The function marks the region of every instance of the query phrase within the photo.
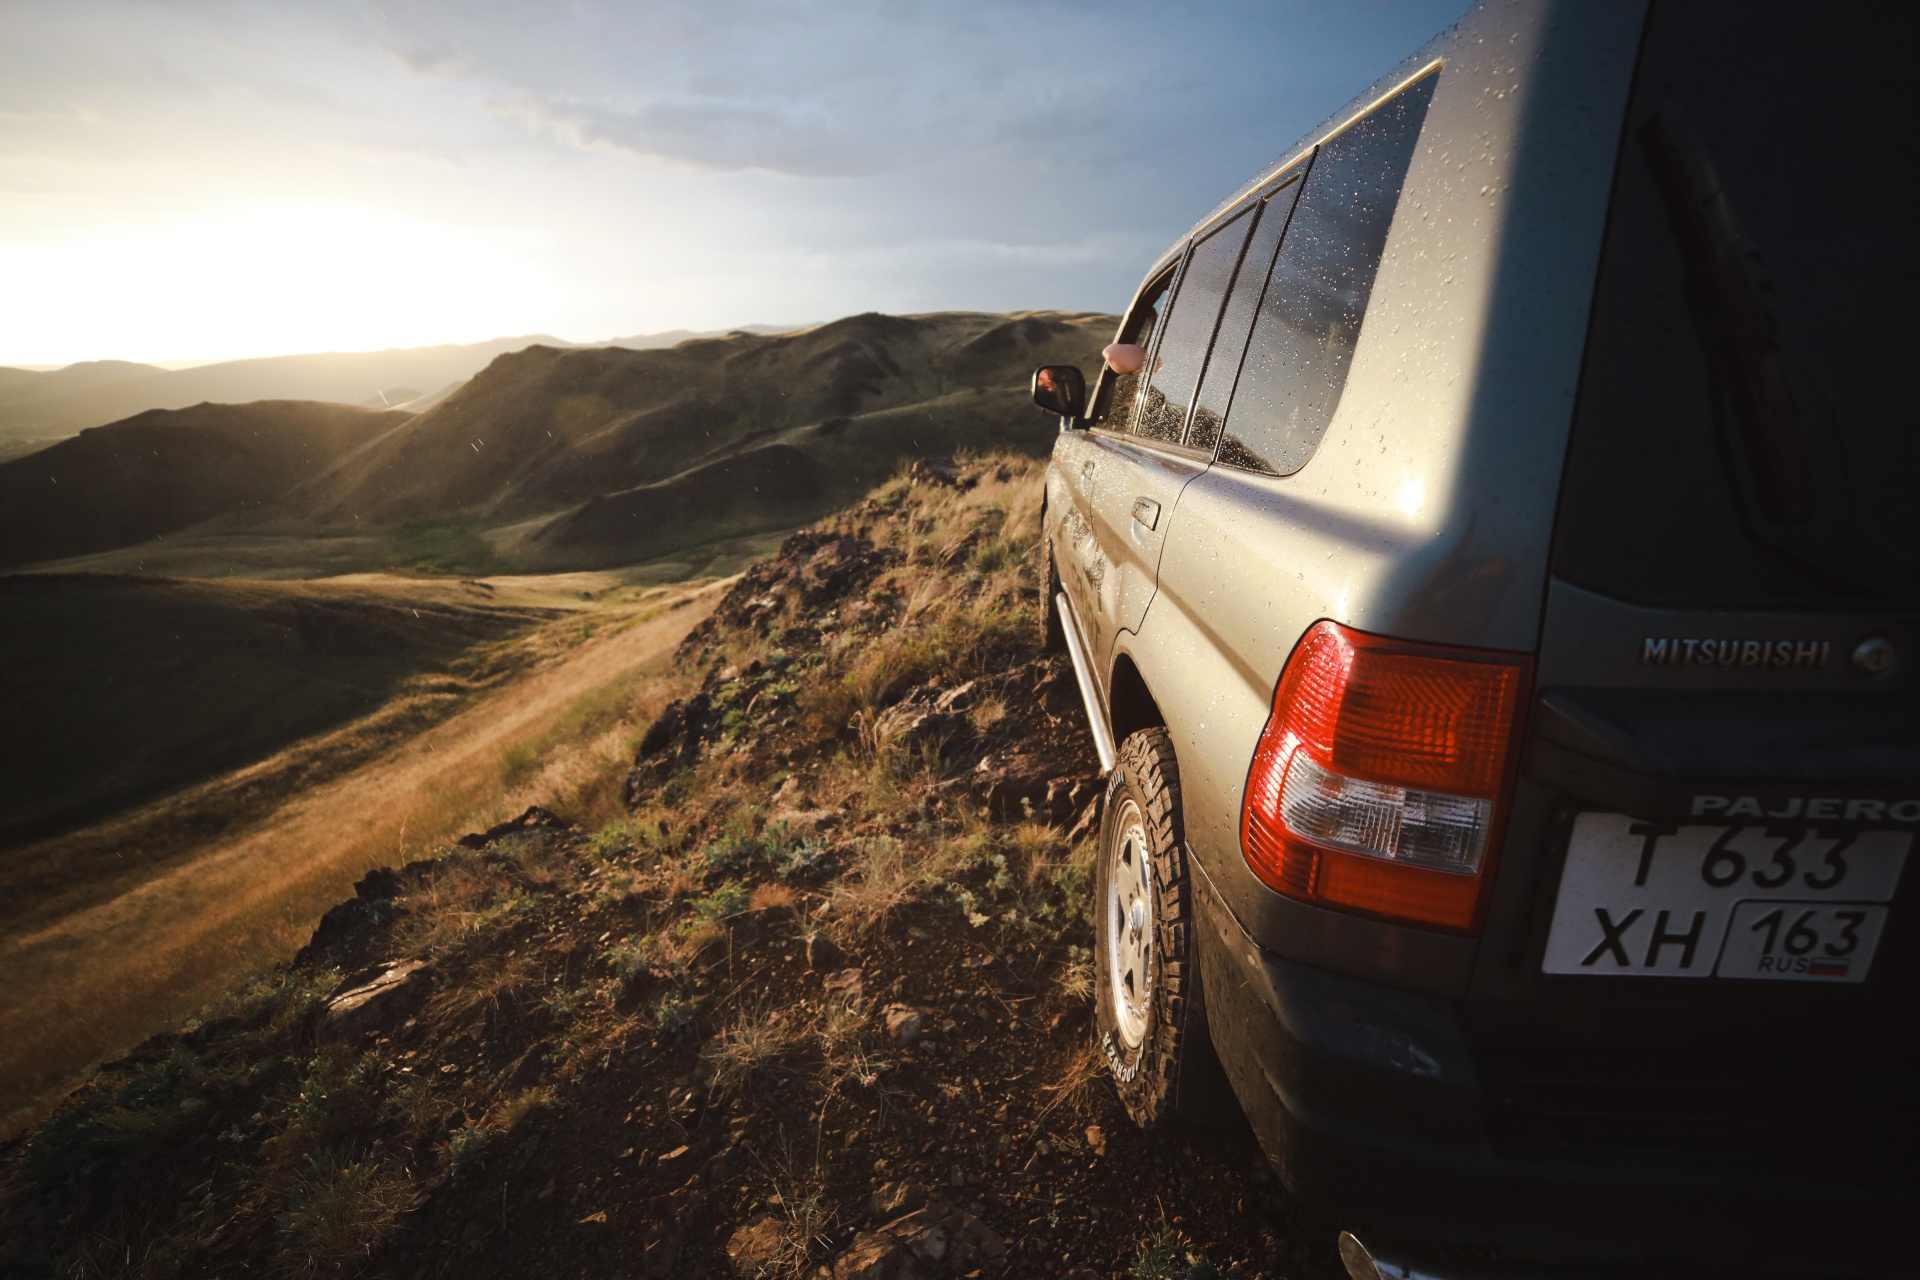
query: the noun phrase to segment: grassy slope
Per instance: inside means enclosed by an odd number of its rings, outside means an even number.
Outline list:
[[[497,605],[490,591],[399,580],[272,584],[77,575],[0,576],[0,704],[7,707],[7,732],[0,747],[0,848],[103,817],[121,807],[264,757],[299,739],[373,710],[416,673],[439,668],[475,644],[527,626],[542,610]]]
[[[407,857],[515,804],[561,803],[587,813],[610,813],[618,806],[597,780],[629,755],[633,717],[648,713],[656,667],[703,613],[709,588],[625,589],[589,574],[558,580],[500,580],[489,588],[525,611],[536,605],[550,621],[467,652],[463,659],[405,683],[374,713],[98,826],[15,850],[0,867],[0,963],[13,979],[0,990],[0,1119],[11,1125],[66,1087],[77,1070],[188,1014],[247,969],[283,955],[309,931],[316,916],[370,866]],[[415,598],[460,594],[462,584],[401,584]],[[588,606],[577,597],[597,588],[601,597]],[[571,595],[573,612],[554,609]],[[370,595],[386,584],[360,584]]]
[[[1,1267],[68,1274],[723,1275],[744,1241],[758,1241],[760,1260],[735,1272],[811,1278],[871,1241],[868,1192],[897,1179],[931,1189],[973,1238],[1005,1243],[1004,1274],[1198,1279],[1202,1254],[1245,1278],[1337,1276],[1332,1228],[1286,1199],[1243,1134],[1152,1139],[1128,1130],[1104,1084],[1087,1028],[1090,846],[1073,842],[1047,779],[1093,768],[1067,669],[1038,655],[1033,570],[1040,469],[1020,459],[970,464],[957,486],[901,481],[787,546],[733,589],[650,695],[689,694],[688,730],[656,742],[635,771],[630,814],[574,800],[555,806],[581,826],[508,833],[365,882],[294,966],[231,998],[188,1036],[158,1039],[99,1075],[23,1142],[0,1154]],[[429,963],[412,1001],[350,1031],[329,1032],[328,998],[398,961]],[[577,796],[605,796],[625,770],[558,733],[520,759],[524,771],[572,771]],[[970,679],[981,682],[929,736],[917,710]],[[916,1005],[927,1030],[911,1043],[890,1034],[884,1010]]]
[[[258,507],[406,420],[407,415],[308,402],[264,401],[237,405],[204,404],[178,411],[156,410],[64,440],[38,452],[0,464],[0,567],[67,557],[128,545],[224,514]]]

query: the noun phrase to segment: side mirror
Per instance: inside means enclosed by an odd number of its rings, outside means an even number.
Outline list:
[[[1032,377],[1032,397],[1037,405],[1047,411],[1070,419],[1082,417],[1086,409],[1086,384],[1084,376],[1078,367],[1069,365],[1039,367]]]

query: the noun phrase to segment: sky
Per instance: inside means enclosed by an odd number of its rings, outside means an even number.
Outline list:
[[[540,333],[581,341],[671,329],[820,321],[865,311],[1121,309],[1152,259],[1219,199],[1462,13],[1467,0],[1273,0],[1185,5],[1163,1],[648,0],[644,3],[475,0],[0,0],[0,365],[56,364],[97,358],[180,361],[431,344]]]

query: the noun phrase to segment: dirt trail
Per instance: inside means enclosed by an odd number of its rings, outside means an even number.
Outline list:
[[[115,896],[0,944],[0,1134],[14,1131],[88,1064],[201,1009],[248,969],[287,956],[303,942],[317,920],[369,867],[401,861],[423,846],[486,823],[502,789],[498,763],[504,753],[557,722],[576,702],[641,667],[663,666],[682,637],[708,615],[725,581],[654,600],[628,624],[611,626],[391,752],[279,806],[260,823],[209,842],[202,851]]]

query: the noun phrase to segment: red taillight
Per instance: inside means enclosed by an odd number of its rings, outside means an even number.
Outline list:
[[[1518,716],[1530,679],[1530,660],[1524,656],[1445,648],[1382,639],[1322,620],[1303,637],[1284,669],[1249,774],[1242,819],[1242,851],[1255,874],[1277,891],[1308,902],[1453,930],[1475,931],[1498,828]]]

